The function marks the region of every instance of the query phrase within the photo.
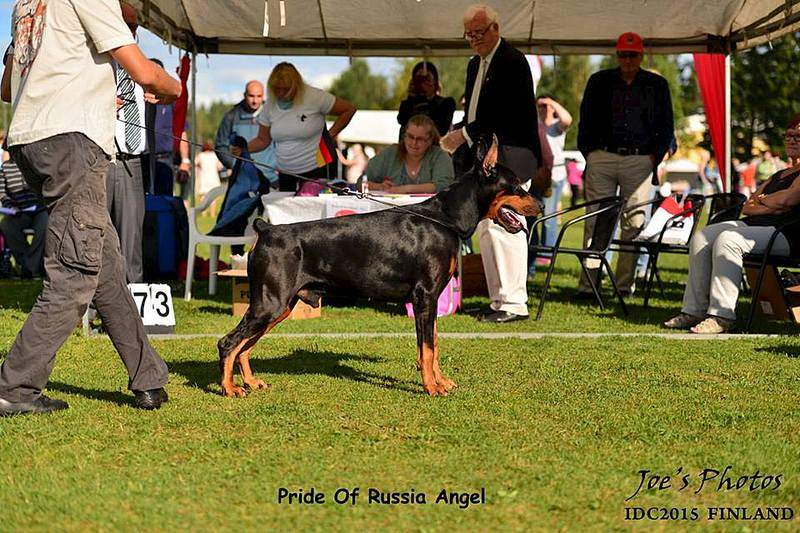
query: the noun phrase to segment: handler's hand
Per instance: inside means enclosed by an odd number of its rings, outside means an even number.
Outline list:
[[[149,103],[156,104],[167,105],[171,104],[177,100],[178,96],[168,95],[153,95],[153,100]]]
[[[124,102],[124,101],[122,98],[118,97],[116,97],[116,109],[118,110],[123,106]]]
[[[449,133],[440,139],[440,147],[445,151],[451,154],[455,152],[457,148],[466,142],[466,140],[460,128]]]

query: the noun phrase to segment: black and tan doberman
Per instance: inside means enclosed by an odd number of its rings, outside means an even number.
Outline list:
[[[259,238],[249,256],[250,306],[240,323],[218,343],[222,393],[226,396],[244,396],[247,390],[265,389],[266,384],[253,375],[249,362],[251,350],[260,338],[287,317],[298,299],[315,307],[319,305],[321,293],[330,288],[341,289],[375,299],[412,303],[415,316],[419,366],[425,392],[432,396],[445,395],[457,386],[440,371],[436,318],[438,297],[456,271],[460,240],[472,234],[481,219],[490,218],[513,234],[524,228],[515,215],[535,216],[541,211],[538,202],[520,186],[520,181],[512,172],[497,163],[497,139],[478,148],[477,165],[451,186],[424,202],[411,206],[318,221],[273,226],[260,219],[253,224]],[[234,382],[234,365],[241,371],[244,388]]]

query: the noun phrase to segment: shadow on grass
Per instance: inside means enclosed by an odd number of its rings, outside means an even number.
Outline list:
[[[277,358],[251,358],[251,366],[254,373],[278,375],[325,375],[333,378],[354,381],[388,389],[410,392],[421,393],[421,387],[416,383],[370,372],[361,371],[344,364],[349,361],[376,363],[383,361],[380,357],[325,351],[297,349],[288,354]],[[220,377],[219,364],[215,361],[174,361],[169,364],[170,372],[184,377],[190,385],[208,392],[219,393],[218,383]]]
[[[782,344],[774,346],[757,347],[755,351],[759,352],[766,353],[781,357],[786,357],[794,359],[800,358],[800,344],[795,345],[787,344]]]
[[[47,389],[64,393],[76,395],[91,399],[122,405],[133,406],[133,396],[116,391],[106,391],[94,389],[88,389],[55,381],[50,381],[47,386]]]
[[[0,280],[0,308],[19,310],[28,313],[31,309],[42,288],[42,280]]]

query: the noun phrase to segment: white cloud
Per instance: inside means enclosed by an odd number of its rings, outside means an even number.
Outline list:
[[[321,89],[328,90],[332,84],[335,79],[340,75],[336,72],[323,72],[315,75],[308,80],[308,84]]]

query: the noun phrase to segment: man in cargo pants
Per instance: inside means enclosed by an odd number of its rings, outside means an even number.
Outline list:
[[[46,276],[42,291],[0,369],[0,416],[50,412],[68,408],[67,403],[41,394],[52,370],[55,354],[72,331],[92,299],[129,374],[129,388],[134,391],[136,408],[157,409],[167,398],[163,387],[168,379],[167,367],[149,344],[133,300],[127,288],[119,241],[106,207],[105,177],[114,147],[116,104],[112,58],[128,72],[133,80],[167,104],[180,94],[180,84],[143,56],[123,20],[117,0],[17,0],[13,11],[14,59],[4,73],[3,100],[15,102],[8,138],[9,151],[32,189],[43,195],[49,214],[44,256]]]

